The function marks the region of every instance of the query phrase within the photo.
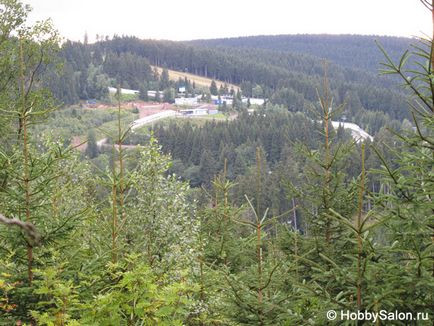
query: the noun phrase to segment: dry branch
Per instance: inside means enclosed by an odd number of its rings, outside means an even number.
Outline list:
[[[15,225],[19,227],[24,231],[31,241],[32,244],[34,245],[38,244],[40,240],[40,236],[36,228],[32,223],[24,222],[20,220],[13,218],[8,218],[1,214],[0,215],[0,223],[2,223],[8,225]]]

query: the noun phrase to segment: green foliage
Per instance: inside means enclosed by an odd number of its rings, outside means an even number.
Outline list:
[[[142,85],[144,84],[140,85],[139,92],[139,99],[143,100],[144,101],[148,101],[149,99],[148,94],[148,90],[147,85]]]
[[[138,195],[132,204],[135,211],[130,214],[135,217],[131,220],[131,230],[136,230],[129,234],[132,247],[143,248],[144,254],[150,266],[158,266],[164,271],[174,271],[175,266],[180,266],[193,268],[195,257],[194,245],[197,237],[197,222],[194,215],[194,207],[189,204],[186,197],[188,185],[177,180],[175,176],[164,175],[171,165],[169,157],[161,154],[159,146],[155,138],[151,138],[149,146],[143,148],[140,154],[140,162],[134,176],[134,186]],[[145,230],[132,227],[138,224],[147,226]]]
[[[78,290],[74,284],[72,279],[66,280],[62,279],[61,272],[66,268],[65,263],[58,266],[48,267],[43,270],[35,270],[36,279],[34,283],[35,288],[34,292],[39,298],[36,308],[39,310],[31,311],[32,317],[41,325],[64,325],[75,326],[81,325],[77,320],[73,318],[81,308],[77,294]]]
[[[209,90],[212,96],[213,95],[218,95],[219,92],[218,91],[216,82],[213,80],[212,80]]]
[[[95,139],[100,139],[106,137],[105,132],[113,132],[117,122],[117,110],[112,108],[104,109],[82,108],[74,107],[63,108],[50,113],[44,123],[31,126],[31,131],[44,137],[52,137],[55,139],[62,139],[65,145],[70,144],[72,137],[79,137],[83,142],[88,138],[89,134],[95,133]],[[135,119],[136,115],[129,110],[122,110],[121,115],[122,123],[128,125]]]
[[[104,72],[110,77],[116,79],[116,84],[121,84],[124,88],[139,89],[140,85],[145,81],[153,79],[151,68],[147,59],[129,52],[120,53],[116,53],[116,51],[110,51],[104,61],[103,66]],[[97,50],[104,52],[104,50],[100,43],[97,46]],[[78,57],[74,60],[80,59]],[[75,43],[73,46],[77,46]]]
[[[304,98],[302,94],[298,93],[291,89],[285,88],[281,88],[281,89],[274,93],[272,99],[271,99],[273,103],[280,105],[284,105],[286,107],[291,111],[300,111],[304,106]]]
[[[434,40],[420,39],[411,52],[407,51],[403,54],[398,63],[394,63],[384,49],[380,47],[385,56],[383,74],[394,74],[400,76],[405,88],[409,89],[413,96],[410,106],[414,124],[417,130],[405,130],[396,135],[402,143],[393,149],[394,160],[388,163],[382,155],[378,153],[383,164],[382,169],[376,171],[387,189],[382,189],[376,198],[379,206],[383,208],[382,215],[388,230],[386,237],[389,248],[396,255],[390,259],[389,264],[395,266],[396,272],[405,276],[400,283],[395,285],[395,303],[404,309],[413,309],[419,311],[428,311],[432,310],[434,282],[433,278],[434,268],[434,245],[432,236],[433,214],[432,192],[433,188],[432,169],[434,158],[433,154],[434,100],[432,89],[433,52]],[[413,56],[417,61],[417,69],[408,66],[408,61]],[[391,273],[388,277],[396,281],[396,276]],[[428,5],[430,12],[434,11],[432,6]]]
[[[5,325],[13,321],[14,310],[16,310],[17,306],[13,299],[13,294],[19,284],[19,282],[13,273],[16,269],[16,265],[11,262],[11,257],[5,257],[0,260],[0,309],[1,315],[3,319],[0,323],[0,325]]]
[[[86,154],[87,154],[89,158],[95,158],[98,154],[98,147],[96,141],[96,136],[94,130],[90,129],[88,133],[87,142]]]
[[[188,315],[191,302],[191,295],[195,292],[195,287],[187,281],[185,275],[180,274],[177,281],[163,274],[156,274],[149,265],[143,262],[141,257],[137,255],[126,256],[124,263],[110,264],[108,268],[109,277],[117,282],[110,289],[101,293],[92,301],[86,304],[81,322],[83,324],[114,325],[135,325],[139,324],[152,325],[182,325]]]
[[[170,87],[170,83],[168,70],[167,69],[163,69],[160,77],[159,88],[160,91],[164,91],[166,89]]]
[[[163,101],[169,103],[174,103],[175,99],[175,92],[173,88],[169,87],[169,88],[164,89],[163,96]]]

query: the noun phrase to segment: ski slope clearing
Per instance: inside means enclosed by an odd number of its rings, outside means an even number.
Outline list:
[[[213,79],[193,74],[190,73],[177,71],[168,69],[169,77],[170,81],[171,80],[177,81],[179,78],[184,79],[186,78],[192,82],[195,82],[197,86],[198,85],[205,87],[210,87],[211,83]],[[239,88],[240,87],[234,84],[226,83],[223,81],[215,80],[217,87],[220,88],[220,85],[227,85],[229,89],[233,88],[236,92]],[[159,75],[161,75],[163,68],[156,66],[150,66],[154,69],[157,69]]]

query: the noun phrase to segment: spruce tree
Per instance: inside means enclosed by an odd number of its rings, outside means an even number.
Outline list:
[[[34,132],[35,125],[41,122],[55,108],[53,100],[49,93],[41,87],[44,68],[49,67],[58,48],[60,40],[49,22],[42,22],[30,27],[26,26],[26,20],[29,8],[17,1],[1,2],[2,17],[0,21],[2,33],[0,45],[5,52],[11,55],[8,59],[0,61],[0,71],[14,72],[8,79],[2,80],[4,86],[0,91],[1,123],[8,132],[0,148],[0,163],[4,180],[0,193],[0,213],[13,221],[18,220],[34,226],[39,235],[39,242],[33,239],[18,229],[0,226],[2,255],[8,256],[15,266],[13,277],[18,286],[9,295],[10,303],[14,302],[14,308],[6,311],[6,322],[27,322],[32,321],[30,310],[40,309],[36,303],[41,298],[36,290],[38,285],[34,283],[35,275],[39,269],[43,270],[56,249],[63,255],[65,251],[52,245],[57,242],[67,241],[74,226],[79,223],[84,211],[82,187],[73,183],[81,181],[74,168],[79,166],[70,148],[65,148],[62,142],[51,138],[41,137]],[[7,261],[2,259],[0,269],[8,270]]]
[[[432,76],[434,68],[434,40],[426,38],[420,38],[412,50],[404,53],[398,63],[394,62],[384,49],[380,46],[385,58],[383,73],[396,75],[400,77],[404,87],[408,89],[412,95],[409,101],[410,110],[413,120],[414,129],[397,133],[396,136],[403,145],[393,150],[394,157],[392,162],[386,160],[382,154],[376,150],[383,164],[382,170],[377,171],[382,181],[383,187],[376,199],[376,203],[381,210],[381,215],[384,219],[387,232],[384,236],[387,242],[387,247],[390,253],[388,267],[394,269],[392,273],[388,268],[387,281],[394,285],[394,293],[393,302],[403,311],[430,313],[434,308],[434,244],[433,240],[434,222],[434,206],[432,201],[434,185],[432,175],[434,159],[434,95],[432,85]],[[422,4],[434,15],[434,2],[422,0]]]
[[[216,82],[213,79],[212,81],[209,89],[211,94],[211,95],[215,95],[215,96],[219,94]]]

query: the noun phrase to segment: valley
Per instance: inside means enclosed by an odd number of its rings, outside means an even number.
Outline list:
[[[362,325],[432,325],[434,294],[433,190],[434,142],[434,44],[433,39],[349,34],[359,22],[365,33],[379,21],[396,32],[415,16],[407,0],[386,5],[378,1],[358,2],[357,10],[343,1],[218,3],[211,7],[204,2],[159,2],[156,6],[136,1],[116,4],[106,1],[68,2],[64,0],[28,1],[50,20],[36,20],[31,6],[19,0],[0,0],[0,325],[58,326],[117,325],[181,326]],[[341,34],[295,34],[322,21],[319,31],[338,26]],[[88,28],[81,39],[68,37],[55,29],[65,30],[69,21],[73,30]],[[425,12],[428,23],[434,15],[434,0],[415,1]],[[214,37],[203,39],[188,38],[191,34],[212,29]],[[177,34],[179,40],[164,40],[156,36]],[[250,26],[256,35],[246,36],[245,26]],[[135,33],[124,33],[128,24]],[[225,27],[232,27],[224,39]]]

